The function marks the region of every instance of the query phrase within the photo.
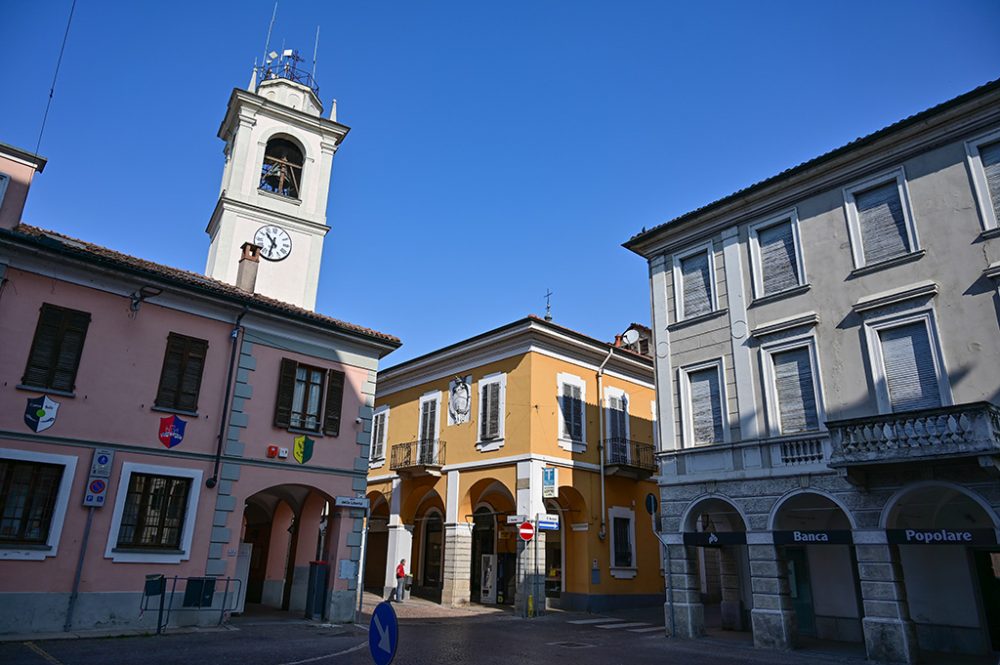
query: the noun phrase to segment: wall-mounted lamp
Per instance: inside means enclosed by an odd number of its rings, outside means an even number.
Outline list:
[[[138,312],[140,306],[146,299],[160,295],[164,291],[160,288],[146,285],[134,292],[130,296],[130,303],[129,308],[133,315]]]

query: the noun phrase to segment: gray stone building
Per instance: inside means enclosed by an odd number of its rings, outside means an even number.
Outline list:
[[[802,637],[863,643],[871,660],[914,663],[922,652],[987,653],[1000,650],[1000,329],[1000,81],[995,81],[642,233],[624,244],[649,262],[655,350],[663,529],[669,561],[666,624],[675,634],[693,638],[713,629],[749,631],[758,647],[793,649]]]

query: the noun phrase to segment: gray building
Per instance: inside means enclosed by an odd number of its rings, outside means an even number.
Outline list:
[[[863,643],[871,660],[915,663],[921,652],[986,653],[1000,650],[1000,293],[1000,81],[995,81],[642,233],[624,244],[649,262],[655,352],[663,528],[669,560],[667,624],[678,636],[695,637],[713,629],[747,631],[759,647],[793,649],[802,637]]]

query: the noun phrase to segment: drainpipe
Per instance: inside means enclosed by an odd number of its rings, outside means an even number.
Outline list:
[[[226,388],[220,425],[217,441],[217,448],[214,461],[213,474],[206,482],[206,487],[211,489],[215,487],[218,481],[219,471],[223,447],[223,443],[229,419],[230,403],[233,381],[233,373],[236,363],[241,321],[249,309],[246,304],[236,319],[234,326],[230,334],[231,342],[231,352],[227,376]]]
[[[597,380],[598,426],[598,443],[600,478],[601,520],[598,536],[601,541],[606,540],[606,509],[605,486],[605,471],[603,409],[602,377],[604,369],[614,352],[614,347],[608,348],[608,354],[599,367],[596,376]]]

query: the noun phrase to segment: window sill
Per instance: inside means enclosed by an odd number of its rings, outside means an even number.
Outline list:
[[[374,469],[383,467],[385,463],[385,457],[380,457],[370,461],[369,468]]]
[[[2,556],[2,552],[6,550],[21,550],[44,551],[48,551],[52,549],[49,545],[38,543],[25,543],[11,542],[0,542],[0,556]]]
[[[72,398],[75,398],[75,392],[59,390],[37,386],[22,384],[18,384],[14,387],[19,390],[44,393],[49,395],[53,395]]]
[[[767,295],[751,300],[750,307],[766,304],[786,298],[796,296],[808,292],[811,288],[811,284],[805,284],[790,288],[780,292]]]
[[[582,453],[586,452],[587,444],[583,441],[559,438],[558,443],[559,447],[571,453]]]
[[[172,555],[176,555],[178,556],[184,554],[181,550],[174,548],[149,548],[120,546],[112,549],[112,552],[116,554],[122,553],[129,554]]]
[[[268,191],[258,188],[258,194],[296,205],[301,205],[301,199],[286,196]]]
[[[637,568],[633,567],[611,567],[610,572],[611,576],[617,579],[634,579],[637,575]]]
[[[703,322],[708,321],[726,314],[728,310],[727,308],[721,308],[708,313],[681,320],[668,325],[666,330],[672,331]]]
[[[876,263],[863,266],[854,270],[849,274],[849,278],[855,278],[883,270],[919,260],[925,255],[926,250],[922,249],[911,253],[896,257]]]
[[[290,433],[296,434],[300,434],[312,436],[318,438],[323,438],[323,433],[319,430],[311,430],[289,427],[285,429]]]
[[[168,407],[162,407],[153,405],[150,409],[151,411],[168,413],[189,416],[197,419],[199,416],[198,412],[172,408]]]
[[[115,547],[111,550],[110,555],[105,554],[105,558],[109,558],[116,563],[145,563],[178,564],[190,558],[190,552],[179,550],[132,548]]]
[[[48,545],[20,544],[8,543],[0,544],[0,561],[11,560],[27,560],[42,561],[48,557],[55,556],[55,552],[54,548]]]
[[[504,445],[504,438],[497,438],[483,441],[477,441],[475,445],[479,452],[492,452],[500,450]]]
[[[979,234],[979,238],[984,240],[987,239],[997,238],[1000,237],[1000,227],[996,227],[994,228],[986,229]]]

